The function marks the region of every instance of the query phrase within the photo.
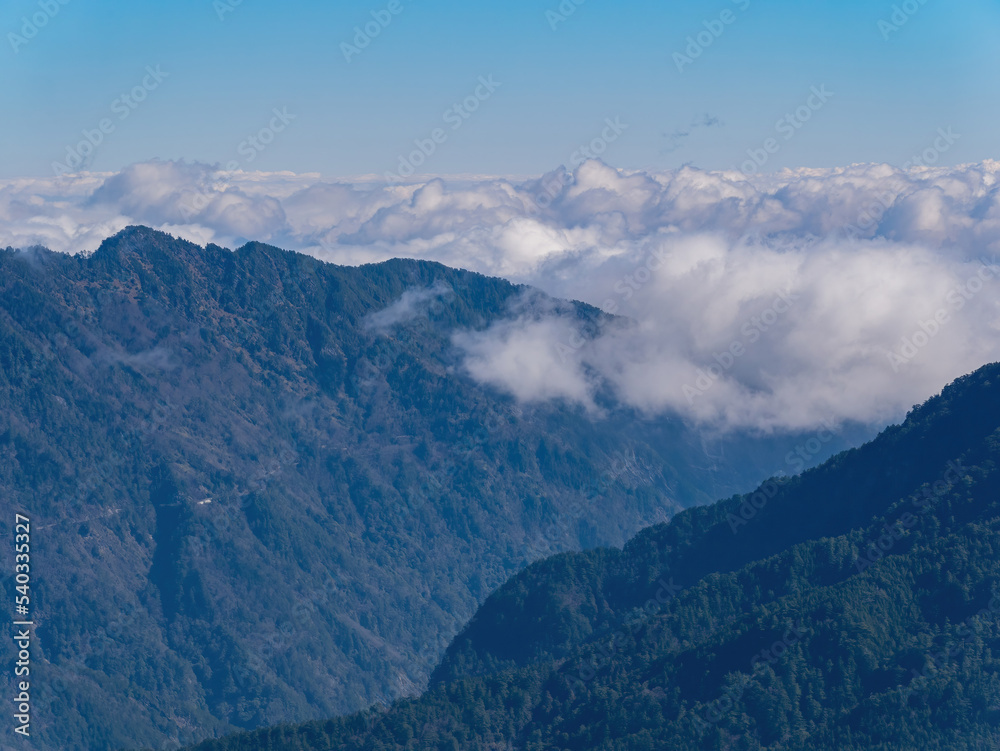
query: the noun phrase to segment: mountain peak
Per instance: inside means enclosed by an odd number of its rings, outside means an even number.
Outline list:
[[[111,258],[120,259],[130,256],[147,256],[150,249],[169,246],[175,251],[180,245],[187,245],[200,250],[200,247],[162,231],[142,225],[130,225],[103,241],[93,255],[94,258]]]
[[[117,279],[147,291],[187,286],[193,278],[204,276],[211,258],[220,257],[228,251],[213,245],[205,247],[146,226],[135,225],[127,227],[103,242],[87,262],[91,270]]]

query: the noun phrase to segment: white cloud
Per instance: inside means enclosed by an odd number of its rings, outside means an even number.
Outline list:
[[[591,160],[569,173],[562,169],[523,183],[506,178],[429,179],[413,185],[328,182],[313,174],[221,172],[202,164],[155,162],[135,165],[119,173],[0,181],[0,245],[44,245],[63,252],[94,250],[102,239],[129,224],[147,224],[194,241],[234,246],[253,239],[307,252],[332,261],[352,264],[415,256],[531,284],[555,296],[579,299],[632,318],[632,324],[615,323],[586,344],[574,335],[576,320],[553,309],[540,315],[518,312],[488,331],[458,335],[471,375],[526,400],[563,398],[593,409],[599,389],[643,411],[674,411],[689,419],[716,427],[807,428],[823,420],[879,422],[894,418],[959,375],[997,357],[1000,329],[996,272],[981,265],[1000,250],[1000,162],[904,171],[885,165],[856,165],[835,169],[806,169],[754,176],[689,168],[663,173],[625,172]],[[417,290],[371,320],[376,328],[404,321],[428,300]],[[793,300],[788,310],[774,309],[781,293]],[[967,289],[979,272],[981,291]],[[934,315],[948,318],[934,330]]]
[[[366,327],[375,330],[384,330],[400,324],[406,323],[422,313],[430,302],[442,298],[450,297],[453,293],[452,289],[442,282],[438,282],[426,288],[418,288],[405,291],[400,298],[385,308],[366,316],[364,323]]]
[[[569,341],[574,333],[571,323],[565,317],[555,316],[538,319],[528,316],[498,324],[484,332],[464,332],[455,335],[454,342],[467,353],[465,366],[469,373],[478,380],[510,392],[521,401],[535,401],[553,399],[562,399],[596,410],[591,394],[594,386],[585,375],[582,368],[567,362],[561,357],[559,344]]]

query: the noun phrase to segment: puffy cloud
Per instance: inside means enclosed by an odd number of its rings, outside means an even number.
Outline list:
[[[117,173],[0,181],[0,244],[24,247],[39,244],[68,253],[95,249],[103,238],[129,224],[146,224],[200,242],[235,246],[251,238],[310,253],[329,261],[354,264],[404,256],[424,258],[533,285],[555,296],[583,300],[616,314],[597,332],[579,335],[577,319],[560,308],[511,311],[509,319],[485,331],[461,333],[454,338],[470,375],[525,400],[566,399],[593,411],[607,393],[646,413],[672,412],[706,426],[776,430],[808,428],[824,420],[880,422],[895,418],[950,380],[996,357],[1000,322],[994,254],[1000,250],[1000,163],[992,161],[949,168],[896,169],[885,164],[752,175],[685,168],[661,173],[618,170],[591,160],[570,172],[562,168],[524,183],[501,178],[432,179],[412,184],[325,181],[315,174],[220,172],[208,165],[174,162],[141,163]],[[439,293],[416,289],[369,321],[375,329],[404,323]]]
[[[475,379],[510,392],[521,401],[560,399],[596,410],[592,397],[594,386],[585,375],[582,368],[568,365],[561,353],[563,343],[572,339],[575,332],[568,318],[555,316],[539,319],[526,317],[500,323],[485,332],[463,332],[455,335],[454,342],[466,352],[465,367]]]
[[[510,320],[476,336],[475,347],[467,347],[469,361],[483,366],[472,373],[526,400],[558,396],[590,407],[602,386],[611,388],[619,400],[648,413],[671,412],[719,429],[798,430],[830,422],[884,423],[895,418],[957,376],[995,358],[1000,344],[1000,265],[944,258],[916,245],[827,240],[789,246],[743,239],[733,242],[717,234],[692,236],[677,234],[650,252],[642,263],[627,272],[596,273],[614,292],[607,302],[628,308],[633,320],[610,319],[596,337],[574,330],[569,316],[545,326],[536,321]],[[549,336],[544,374],[503,367],[503,363],[541,358],[542,336]],[[535,384],[544,375],[544,389]]]
[[[94,193],[89,203],[95,207],[108,206],[129,217],[142,217],[143,224],[204,227],[224,236],[268,240],[287,229],[284,212],[279,200],[269,195],[251,195],[233,183],[230,175],[213,175],[201,166],[177,162],[151,162],[131,166],[107,179]]]

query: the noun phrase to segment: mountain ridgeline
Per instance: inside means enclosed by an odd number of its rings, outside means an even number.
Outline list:
[[[442,749],[609,750],[698,749],[848,751],[904,749],[996,749],[1000,744],[1000,366],[995,363],[962,378],[864,446],[843,453],[795,478],[766,481],[756,492],[676,514],[669,522],[645,529],[623,547],[557,555],[531,565],[493,593],[450,646],[423,697],[400,700],[389,708],[296,727],[281,727],[204,743],[197,751]]]
[[[746,490],[780,467],[797,439],[735,437],[706,449],[702,436],[673,419],[643,419],[608,402],[600,419],[562,403],[522,404],[469,378],[452,337],[536,308],[572,317],[584,331],[595,329],[600,310],[555,300],[505,281],[418,261],[395,261],[349,269],[253,242],[235,251],[195,245],[136,226],[108,239],[93,255],[67,256],[40,249],[0,251],[0,494],[8,511],[0,522],[0,533],[10,534],[14,509],[33,518],[34,719],[29,748],[63,750],[174,746],[242,729],[333,716],[420,693],[448,644],[487,596],[525,564],[561,551],[621,545],[641,528],[667,519],[682,508]],[[440,670],[491,669],[489,626],[471,631]],[[551,648],[568,649],[579,634],[566,633]],[[512,665],[527,664],[528,652],[501,656]],[[2,672],[0,688],[13,696],[10,671]],[[9,640],[0,650],[5,661],[13,657]],[[845,443],[824,444],[827,455]]]

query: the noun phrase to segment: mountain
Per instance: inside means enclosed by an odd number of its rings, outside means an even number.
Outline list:
[[[1000,367],[992,364],[955,382],[874,440],[791,479],[766,481],[756,492],[685,511],[640,533],[623,547],[562,554],[531,565],[493,593],[450,646],[423,697],[398,701],[390,709],[296,727],[283,727],[201,744],[197,751],[259,751],[263,749],[561,749],[756,749],[783,750],[996,749],[1000,744]]]
[[[69,750],[175,746],[232,731],[335,715],[420,692],[448,644],[488,595],[524,565],[552,553],[622,544],[635,532],[689,506],[747,489],[780,467],[796,439],[739,436],[714,441],[674,420],[645,418],[607,402],[600,417],[561,403],[522,405],[468,377],[454,336],[533,309],[560,311],[593,330],[602,312],[505,282],[431,263],[401,260],[349,269],[253,242],[233,252],[211,244],[204,248],[139,226],[108,239],[91,255],[67,256],[39,249],[0,251],[0,495],[5,506],[0,532],[12,541],[15,511],[32,519],[33,748]],[[5,593],[13,599],[13,545],[4,550]],[[0,689],[13,696],[13,674],[3,670]],[[12,661],[15,647],[8,639],[0,657]]]

